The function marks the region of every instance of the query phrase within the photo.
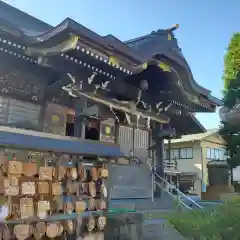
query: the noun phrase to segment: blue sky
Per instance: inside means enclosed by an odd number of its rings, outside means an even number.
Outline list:
[[[239,31],[239,24],[240,0],[203,0],[199,1],[187,0],[150,0],[146,1],[140,0],[101,0],[103,1],[90,0],[6,0],[6,2],[52,25],[56,25],[62,21],[65,17],[70,17],[87,27],[101,35],[105,35],[110,33],[122,40],[126,40],[146,34],[158,29],[167,28],[177,23],[180,24],[180,28],[175,32],[178,39],[184,55],[188,61],[197,82],[201,85],[211,90],[214,96],[221,98],[221,90],[223,86],[221,78],[223,70],[223,57],[230,39],[233,33]],[[219,118],[217,113],[197,114],[201,123],[207,128],[216,128],[219,123]]]

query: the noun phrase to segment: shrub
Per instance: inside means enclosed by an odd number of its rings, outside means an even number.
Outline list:
[[[235,199],[237,200],[227,202],[212,209],[208,209],[187,211],[179,213],[172,213],[169,215],[167,217],[171,224],[184,236],[188,239],[195,240],[240,240],[240,229],[239,225],[240,221],[240,199]]]

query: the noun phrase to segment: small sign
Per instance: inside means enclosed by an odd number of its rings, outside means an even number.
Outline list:
[[[100,141],[112,143],[116,142],[115,141],[115,125],[114,120],[110,119],[108,119],[106,120],[101,122],[100,127]]]
[[[138,198],[136,199],[145,198],[151,198],[152,196],[153,185],[152,184],[152,173],[148,166],[144,165],[121,165],[109,164],[109,173],[110,173],[109,177],[110,199],[129,199]]]
[[[45,111],[44,122],[44,132],[47,132],[57,134],[65,135],[66,131],[66,118],[67,108],[64,107],[56,104],[49,103]]]
[[[208,162],[207,165],[212,165],[210,166],[215,165],[227,165],[227,161],[223,160],[212,160]]]
[[[54,123],[58,123],[60,121],[60,117],[58,115],[54,114],[52,117],[52,122]]]
[[[107,126],[105,126],[105,133],[106,135],[110,135],[111,133],[111,127]]]
[[[43,157],[41,152],[36,152],[30,151],[29,150],[28,155],[32,160],[31,160],[32,162],[37,164],[39,166],[43,165],[41,164],[43,161]]]

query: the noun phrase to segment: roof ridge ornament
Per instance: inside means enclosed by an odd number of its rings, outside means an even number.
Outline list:
[[[164,30],[167,32],[168,32],[168,40],[170,41],[174,39],[173,31],[174,31],[179,28],[179,24],[176,24],[170,28]]]
[[[176,24],[172,26],[172,27],[164,29],[159,29],[155,31],[154,30],[150,33],[152,34],[163,33],[165,32],[166,34],[166,32],[171,33],[179,28],[179,24]]]
[[[175,24],[175,25],[167,29],[165,29],[165,31],[170,32],[172,32],[178,29],[179,28],[179,24]]]

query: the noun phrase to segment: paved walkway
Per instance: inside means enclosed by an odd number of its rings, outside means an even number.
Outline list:
[[[182,235],[165,220],[163,219],[159,219],[161,220],[149,220],[144,222],[144,240],[168,240],[186,240]]]

